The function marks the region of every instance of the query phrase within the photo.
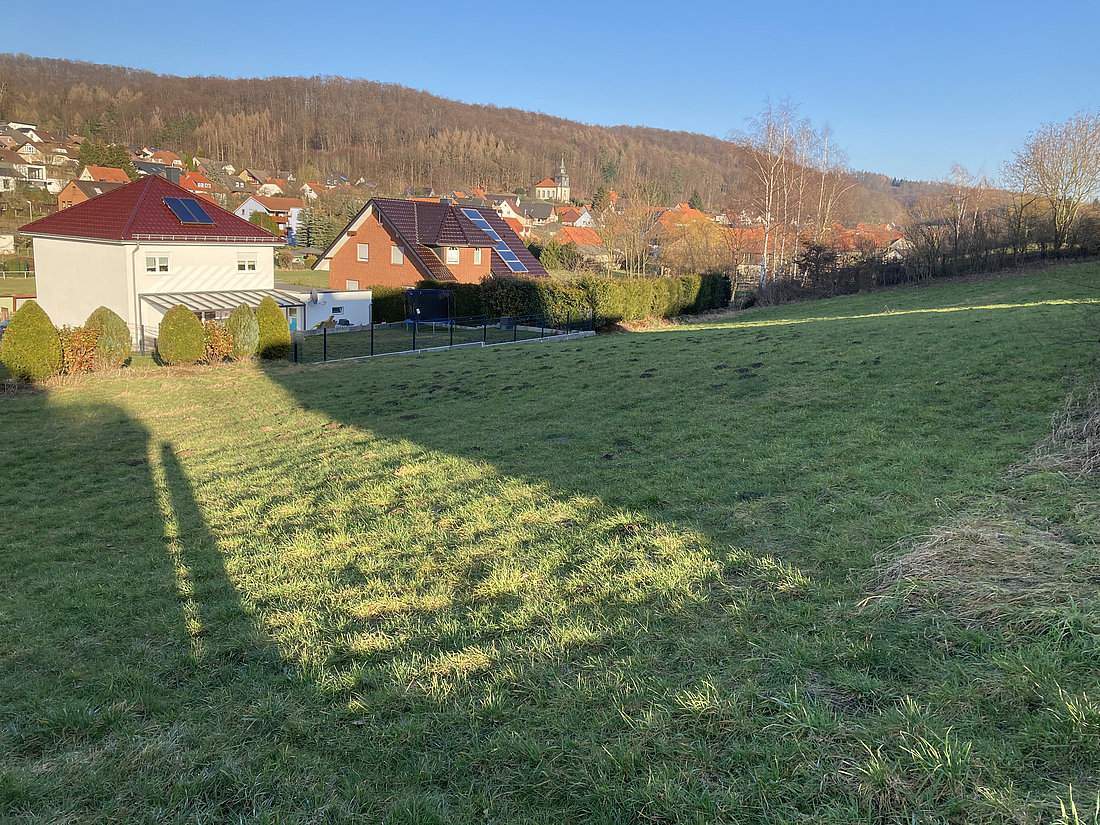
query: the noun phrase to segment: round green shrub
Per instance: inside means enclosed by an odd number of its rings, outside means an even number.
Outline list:
[[[285,313],[271,297],[267,295],[260,303],[256,313],[259,332],[258,353],[262,359],[275,360],[288,358],[291,348],[291,336]]]
[[[237,361],[248,359],[255,355],[258,347],[259,339],[259,328],[255,312],[246,304],[242,303],[232,312],[227,320],[226,324],[232,339],[232,345],[228,356]]]
[[[96,357],[98,368],[116,368],[122,366],[130,356],[132,347],[132,338],[126,322],[112,310],[104,306],[100,306],[91,313],[85,323],[84,328],[88,330],[95,330],[98,334]]]
[[[0,342],[0,358],[13,377],[25,380],[40,380],[60,373],[63,361],[61,341],[57,330],[44,310],[34,300],[28,300],[15,312]]]
[[[186,365],[195,364],[204,357],[205,351],[203,324],[193,312],[182,305],[175,305],[167,311],[160,322],[157,343],[157,353],[162,363],[170,365]]]

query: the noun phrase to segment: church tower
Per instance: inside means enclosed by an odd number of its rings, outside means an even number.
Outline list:
[[[570,198],[570,192],[569,181],[564,162],[564,153],[561,159],[561,163],[558,175],[554,179],[556,186],[556,200],[560,202],[568,202]]]

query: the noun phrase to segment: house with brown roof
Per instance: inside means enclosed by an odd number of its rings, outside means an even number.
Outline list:
[[[185,167],[183,161],[176,153],[166,150],[157,150],[149,152],[147,159],[150,162],[182,169]]]
[[[508,224],[489,207],[474,207],[401,199],[373,198],[351,221],[317,260],[313,269],[329,272],[330,289],[358,289],[368,285],[410,287],[422,280],[463,283],[477,283],[492,274],[517,274],[546,278],[547,273]]]
[[[123,183],[80,180],[78,179],[68,183],[57,195],[57,207],[59,211],[79,204],[124,185]]]
[[[118,168],[89,165],[84,167],[78,175],[78,179],[84,181],[95,181],[117,183],[125,184],[130,182],[129,178],[123,170]]]
[[[135,330],[154,331],[165,311],[176,304],[184,304],[202,318],[224,317],[241,302],[256,307],[260,299],[269,294],[290,311],[305,310],[300,299],[274,290],[274,247],[282,242],[269,233],[215,205],[195,199],[189,192],[158,176],[150,175],[20,227],[33,241],[38,301],[56,324],[81,325],[92,310],[103,304],[117,313]]]
[[[299,215],[305,204],[300,200],[295,198],[269,197],[261,195],[251,195],[233,213],[248,221],[254,213],[260,212],[269,216],[279,227],[281,237],[293,246],[299,227]]]

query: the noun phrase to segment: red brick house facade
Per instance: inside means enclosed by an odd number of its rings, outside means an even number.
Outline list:
[[[341,290],[366,288],[373,286],[411,287],[421,280],[476,284],[489,275],[515,272],[545,278],[546,272],[509,226],[490,209],[461,208],[452,204],[382,198],[375,198],[368,203],[318,259],[313,268],[329,271],[329,288]],[[474,220],[486,226],[500,238],[500,243],[476,225]]]

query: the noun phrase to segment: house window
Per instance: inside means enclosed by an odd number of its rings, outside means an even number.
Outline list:
[[[460,259],[460,251],[458,247],[447,247],[446,252],[446,264],[458,264]]]
[[[369,243],[359,243],[357,246],[357,259],[364,262],[369,261]]]
[[[331,310],[331,314],[335,315],[344,313],[344,306],[333,306]]]
[[[237,262],[237,271],[242,272],[253,272],[257,270],[257,260],[254,258],[239,258]]]
[[[163,274],[169,272],[169,258],[167,255],[155,256],[150,255],[145,257],[145,272],[151,274]]]
[[[475,248],[473,254],[473,262],[475,266],[481,265],[482,261],[482,248]]]
[[[359,280],[351,279],[346,280],[346,289],[351,290],[358,290],[360,287]]]
[[[404,251],[402,247],[394,245],[391,250],[391,264],[399,265],[404,263]]]

